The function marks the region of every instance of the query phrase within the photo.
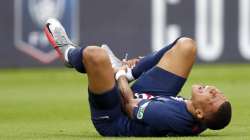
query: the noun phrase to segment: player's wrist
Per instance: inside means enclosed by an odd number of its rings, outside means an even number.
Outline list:
[[[133,81],[135,79],[132,73],[132,68],[127,68],[126,77],[128,81]]]
[[[126,79],[126,71],[122,69],[120,70],[118,70],[115,75],[115,79],[118,80],[122,77],[125,77]]]

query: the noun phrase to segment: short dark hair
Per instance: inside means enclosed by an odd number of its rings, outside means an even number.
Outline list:
[[[205,123],[208,128],[213,130],[217,130],[222,129],[227,126],[230,122],[231,121],[232,111],[230,102],[226,101],[219,107],[219,108],[217,112],[213,113],[209,118],[205,119]]]

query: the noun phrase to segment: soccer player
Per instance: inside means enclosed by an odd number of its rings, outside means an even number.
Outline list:
[[[89,101],[92,121],[97,131],[104,136],[184,136],[197,135],[207,129],[219,130],[227,126],[231,119],[231,106],[228,100],[219,89],[213,86],[205,85],[192,85],[192,95],[191,99],[185,99],[177,96],[184,84],[190,72],[196,56],[196,43],[191,39],[183,37],[176,39],[173,43],[154,53],[148,55],[140,59],[129,61],[123,63],[115,57],[111,50],[105,45],[101,47],[93,46],[89,46],[84,48],[76,47],[70,40],[61,24],[55,19],[49,19],[46,24],[45,33],[51,44],[59,54],[67,67],[74,67],[78,72],[87,74],[89,86],[88,87]],[[130,89],[128,81],[136,80]]]

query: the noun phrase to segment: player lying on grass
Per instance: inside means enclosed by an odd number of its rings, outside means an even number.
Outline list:
[[[221,129],[228,125],[231,119],[231,106],[229,102],[219,89],[213,86],[195,85],[192,86],[192,95],[191,99],[184,99],[177,96],[184,84],[190,72],[196,56],[196,45],[194,41],[188,38],[179,38],[171,44],[152,54],[148,55],[141,59],[137,59],[127,62],[127,66],[114,56],[107,46],[100,47],[94,46],[89,46],[84,48],[76,47],[68,38],[62,25],[56,19],[49,19],[46,24],[45,31],[47,37],[52,45],[60,55],[66,66],[75,68],[78,72],[87,74],[89,86],[88,85],[89,101],[92,121],[97,131],[104,136],[165,136],[176,135],[180,136],[195,135],[199,134],[208,128],[216,130]],[[130,89],[128,81],[136,80]],[[135,67],[127,67],[135,64]]]

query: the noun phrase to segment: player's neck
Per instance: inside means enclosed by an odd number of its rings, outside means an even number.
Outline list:
[[[195,110],[195,109],[193,105],[191,100],[186,100],[187,109],[196,119]]]

